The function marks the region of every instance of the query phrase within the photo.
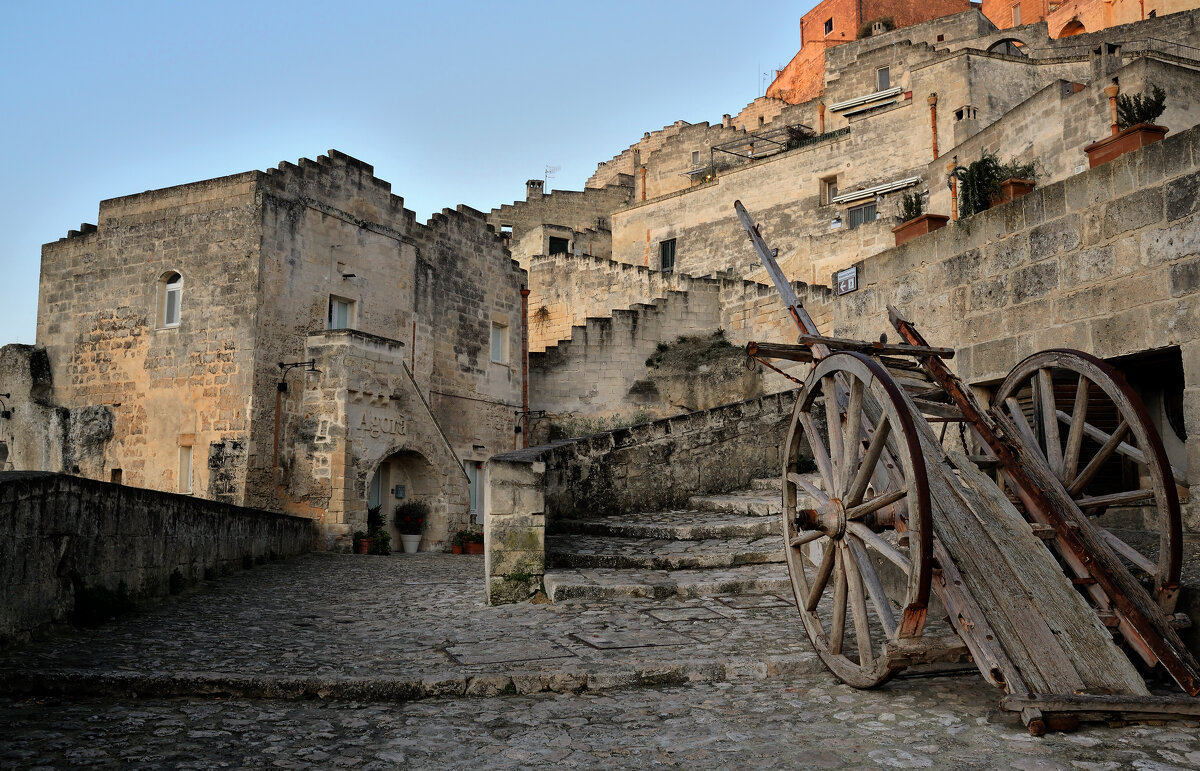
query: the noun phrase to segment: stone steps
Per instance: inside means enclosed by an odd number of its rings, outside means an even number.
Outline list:
[[[602,568],[547,571],[544,581],[547,595],[554,602],[570,599],[613,599],[634,597],[660,599],[675,597],[696,597],[720,594],[734,595],[790,593],[790,582],[785,564],[773,564],[740,566],[722,569],[682,570],[635,570]]]
[[[547,571],[543,585],[552,602],[568,600],[614,600],[628,598],[698,597],[719,594],[729,595],[790,593],[781,533],[779,480],[756,480],[749,489],[724,494],[693,496],[686,510],[556,521],[546,538]]]

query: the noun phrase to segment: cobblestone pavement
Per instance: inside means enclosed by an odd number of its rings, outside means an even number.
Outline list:
[[[507,769],[540,767],[603,768],[1021,769],[1025,771],[1143,769],[1147,771],[1200,768],[1200,744],[1195,725],[1097,727],[1034,739],[1019,725],[986,721],[994,696],[975,676],[900,679],[874,692],[858,692],[820,676],[565,695],[440,699],[399,704],[377,703],[176,699],[0,702],[0,767],[57,768],[90,765],[130,768],[474,768]]]
[[[157,768],[265,767],[360,768],[689,767],[1125,769],[1200,768],[1200,741],[1195,723],[1123,727],[1091,726],[1077,733],[1032,739],[1020,724],[987,722],[998,695],[975,674],[898,679],[878,691],[858,692],[836,683],[811,652],[789,596],[772,594],[485,607],[482,601],[482,558],[435,555],[379,557],[317,554],[227,577],[129,619],[10,651],[0,664],[0,768],[99,766]]]

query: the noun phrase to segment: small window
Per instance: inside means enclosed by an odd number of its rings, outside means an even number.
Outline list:
[[[123,473],[121,468],[112,468],[110,471],[110,482],[118,485],[122,484]]]
[[[500,232],[502,236],[511,237],[513,232],[513,226],[510,224],[501,224],[500,228]]]
[[[936,42],[944,42],[945,38],[945,34],[938,34],[936,37]]]
[[[676,239],[669,239],[660,242],[660,269],[664,272],[670,272],[674,270],[676,258]]]
[[[820,205],[830,205],[838,194],[837,176],[833,176],[820,179]]]
[[[876,69],[876,91],[883,91],[891,88],[890,73],[890,67],[884,67]]]
[[[178,492],[189,494],[193,493],[192,472],[192,446],[180,446],[179,451],[178,480]]]
[[[569,253],[569,239],[551,236],[549,239],[549,254],[552,255]]]
[[[692,151],[691,162],[693,167],[698,166],[700,162],[700,151]]]
[[[1147,17],[1148,19],[1156,18],[1157,13],[1156,10],[1152,10],[1148,12]]]
[[[329,301],[328,322],[327,328],[331,330],[352,328],[353,318],[354,302],[348,299],[331,296]]]
[[[1022,24],[1021,15],[1021,9],[1020,2],[1012,7],[1012,26],[1019,26]]]
[[[848,210],[848,214],[849,228],[853,229],[863,224],[877,220],[877,212],[876,201],[872,202],[853,207]]]
[[[490,350],[490,357],[492,362],[501,363],[506,363],[508,359],[508,329],[507,325],[493,323],[491,327]]]
[[[464,467],[469,483],[469,510],[473,513],[478,510],[478,491],[479,474],[482,467],[482,462],[468,460],[464,462]]]
[[[824,24],[824,34],[827,35],[831,34],[833,30],[833,19],[831,18],[826,20]]]
[[[162,280],[162,287],[160,297],[160,306],[162,310],[161,327],[176,327],[180,324],[181,307],[182,279],[181,274],[172,272],[166,275]]]

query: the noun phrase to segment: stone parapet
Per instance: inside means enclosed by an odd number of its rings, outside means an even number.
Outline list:
[[[71,621],[102,620],[145,601],[180,591],[188,585],[259,563],[307,552],[312,547],[314,527],[310,519],[233,506],[193,497],[99,482],[62,474],[35,472],[0,473],[0,631],[0,645],[23,641],[53,625]]]

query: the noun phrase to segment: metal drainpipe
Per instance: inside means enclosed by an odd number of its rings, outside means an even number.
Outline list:
[[[528,297],[531,291],[523,286],[520,291],[522,302],[522,424],[522,441],[525,448],[529,447],[529,411],[528,388]]]
[[[936,160],[939,156],[937,129],[937,118],[936,107],[938,98],[936,93],[931,93],[927,100],[930,107],[931,121],[932,145],[933,159]]]

